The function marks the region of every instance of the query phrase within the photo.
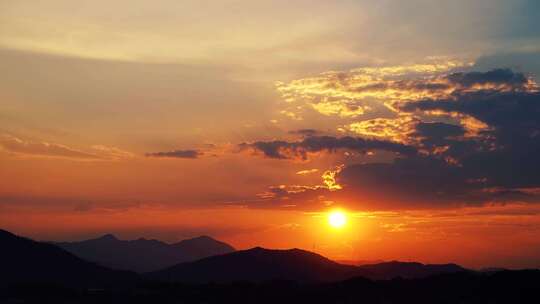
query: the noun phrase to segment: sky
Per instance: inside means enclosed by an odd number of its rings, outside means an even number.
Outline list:
[[[540,267],[540,4],[534,0],[480,0],[476,1],[394,0],[281,1],[208,0],[28,1],[0,0],[0,129],[0,227],[38,240],[77,240],[112,233],[124,239],[147,237],[172,242],[206,233],[241,249],[259,246],[274,248],[305,248],[337,260],[358,261],[400,260],[433,263],[455,262],[468,267]],[[347,214],[347,224],[339,230],[326,223],[329,212],[340,209]]]

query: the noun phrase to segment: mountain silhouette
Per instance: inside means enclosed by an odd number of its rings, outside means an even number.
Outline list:
[[[282,250],[273,250],[257,247],[252,249],[211,257],[188,263],[182,263],[163,270],[147,274],[148,278],[168,281],[191,282],[199,283],[210,282],[251,281],[288,280],[303,282],[319,282],[344,280],[354,277],[363,277],[375,280],[390,279],[399,277],[404,278],[421,278],[437,274],[460,272],[467,270],[455,264],[435,265],[425,265],[420,263],[400,262],[390,262],[370,265],[356,266],[340,264],[315,253],[298,249]]]
[[[201,283],[210,282],[257,281],[266,281],[278,279],[306,282],[313,281],[330,281],[343,279],[352,276],[357,268],[353,266],[340,264],[314,253],[298,249],[282,250],[274,250],[257,247],[248,250],[238,251],[223,255],[210,257],[193,262],[179,264],[160,271],[146,274],[147,278],[170,281],[191,282]]]
[[[246,281],[259,282],[277,280],[285,280],[301,282],[333,282],[359,277],[375,280],[384,280],[400,277],[406,279],[422,278],[440,274],[463,272],[467,270],[455,264],[429,265],[412,262],[390,262],[357,266],[340,264],[315,253],[299,249],[274,250],[257,247],[248,250],[238,251],[207,257],[194,261],[181,263],[156,271],[143,274],[147,279],[193,283]],[[2,270],[0,281],[11,282],[43,282],[82,286],[97,286],[112,285],[137,280],[138,276],[134,273],[126,271],[116,271],[84,260],[53,244],[38,242],[17,236],[0,229],[0,266]],[[200,237],[169,245],[159,241],[141,239],[133,241],[122,241],[110,234],[97,239],[69,244],[83,244],[88,247],[80,247],[90,253],[97,253],[106,258],[107,251],[112,252],[110,262],[118,261],[120,250],[126,250],[124,258],[131,263],[145,263],[154,267],[164,261],[150,260],[165,256],[171,260],[178,256],[166,256],[171,251],[183,252],[181,258],[194,257],[221,249],[223,244],[208,237]],[[97,248],[93,252],[88,248]],[[208,243],[217,247],[212,248]]]
[[[169,244],[156,240],[151,240],[142,238],[135,240],[120,240],[110,233],[98,238],[75,242],[58,242],[53,244],[61,247],[79,257],[114,269],[129,270],[141,273],[159,270],[179,263],[192,261],[211,256],[233,252],[235,249],[231,246],[207,236],[202,236],[181,241],[173,244]]]
[[[423,278],[439,274],[463,272],[468,270],[456,264],[424,264],[416,262],[406,262],[392,261],[383,263],[360,265],[358,268],[357,275],[376,280],[386,280],[400,277],[401,278],[408,279]]]
[[[7,231],[0,229],[0,282],[9,283],[39,283],[58,284],[68,286],[101,287],[123,285],[137,280],[137,275],[131,272],[111,270],[93,263],[85,261],[58,247],[52,244],[39,242],[17,236]]]
[[[282,250],[272,250],[259,247],[205,258],[192,262],[181,263],[163,270],[144,274],[145,280],[140,280],[141,276],[132,272],[111,270],[83,260],[61,248],[49,243],[36,242],[0,229],[0,303],[263,303],[467,303],[538,303],[538,283],[540,279],[540,270],[509,270],[469,271],[455,264],[428,265],[412,262],[389,262],[358,266],[339,264],[315,253],[298,249]],[[104,242],[118,242],[114,236],[107,235],[99,239]],[[167,281],[190,283],[186,284],[171,284]],[[196,284],[213,282],[218,284]],[[194,243],[202,241],[198,237]]]

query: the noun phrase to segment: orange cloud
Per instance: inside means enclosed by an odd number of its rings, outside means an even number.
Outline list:
[[[351,123],[347,126],[348,130],[362,136],[381,138],[402,143],[409,143],[412,139],[410,135],[414,133],[416,125],[420,120],[410,115],[400,116],[396,118],[378,118]]]
[[[10,135],[5,134],[0,136],[0,147],[5,151],[16,155],[36,157],[57,157],[77,159],[90,160],[103,159],[99,155],[78,150],[61,144],[45,142],[36,142],[26,141]]]
[[[320,195],[317,200],[322,200],[322,203],[327,205],[334,203],[329,201],[324,201],[324,194],[329,191],[332,192],[337,191],[342,189],[342,187],[336,180],[336,176],[344,167],[344,165],[339,165],[334,168],[324,171],[322,175],[320,176],[322,180],[322,184],[314,185],[281,185],[269,187],[267,191],[257,194],[257,197],[264,202],[277,202],[277,206],[289,208],[297,207],[295,200],[300,196],[306,195],[310,196],[314,193],[319,193]],[[308,174],[318,172],[318,169],[313,169],[311,170],[306,170],[300,171],[296,174]],[[292,198],[296,199],[291,201]]]
[[[42,141],[34,141],[24,140],[8,134],[2,134],[0,137],[0,148],[6,152],[21,157],[61,158],[64,158],[89,161],[90,160],[116,160],[135,157],[133,153],[114,147],[110,147],[103,145],[96,145],[92,146],[89,152],[77,149],[61,144]]]
[[[307,170],[302,170],[295,173],[298,175],[306,175],[318,172],[320,170],[316,169],[311,169]]]
[[[339,165],[333,170],[328,170],[324,172],[322,176],[324,185],[325,185],[327,189],[331,191],[339,190],[343,189],[341,185],[337,183],[336,178],[337,174],[344,168],[344,165]]]
[[[324,115],[337,115],[341,117],[356,117],[362,115],[371,108],[366,102],[373,100],[379,100],[389,108],[393,110],[393,103],[404,100],[417,100],[423,98],[449,96],[456,88],[449,80],[442,76],[446,72],[459,68],[470,66],[471,64],[457,61],[445,61],[428,64],[420,64],[397,66],[359,68],[344,72],[327,72],[315,77],[305,78],[291,81],[287,83],[281,82],[276,82],[276,89],[282,96],[286,103],[293,105],[282,111],[290,117],[301,117],[301,112],[306,108],[310,108]],[[412,75],[416,76],[416,79],[405,78]]]
[[[533,79],[504,69],[494,70],[486,73],[472,72],[467,73],[453,72],[457,69],[465,69],[472,64],[456,61],[443,61],[429,64],[422,64],[384,67],[360,68],[344,72],[326,72],[314,77],[304,78],[291,81],[287,83],[281,82],[276,82],[276,88],[285,102],[286,109],[281,111],[291,117],[302,117],[306,110],[310,109],[327,116],[337,116],[343,118],[353,118],[361,116],[373,110],[373,103],[383,105],[392,112],[401,112],[397,108],[398,104],[425,99],[454,99],[459,94],[483,91],[512,92],[516,91],[531,92],[538,92],[538,86]]]

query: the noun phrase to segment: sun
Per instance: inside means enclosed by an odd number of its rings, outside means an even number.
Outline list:
[[[342,228],[346,225],[347,221],[347,217],[345,213],[345,212],[337,210],[333,211],[328,214],[328,222],[330,226],[337,229]]]

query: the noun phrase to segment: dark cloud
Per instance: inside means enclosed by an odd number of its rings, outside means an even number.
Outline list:
[[[146,153],[147,158],[148,157],[169,158],[178,158],[195,159],[205,154],[198,150],[173,150],[175,151],[162,152]]]
[[[438,110],[449,113],[454,112],[469,115],[491,126],[498,127],[512,127],[512,125],[520,125],[527,126],[531,125],[538,126],[538,117],[540,110],[540,106],[538,102],[540,93],[534,92],[483,92],[485,91],[458,95],[451,99],[444,99],[440,100],[430,99],[407,103],[401,106],[401,110],[410,112],[416,110],[427,111]]]
[[[323,132],[320,131],[315,129],[298,129],[300,130],[295,130],[289,131],[289,134],[292,134],[306,136],[314,136]]]
[[[503,85],[519,89],[525,88],[528,83],[528,78],[524,75],[520,73],[515,73],[509,69],[495,69],[487,72],[478,72],[458,73],[450,74],[447,78],[451,83],[459,85],[463,87],[472,87],[476,85],[483,85],[492,84]]]
[[[364,204],[369,205],[385,204],[394,205],[402,204],[406,206],[425,204],[429,202],[433,204],[458,202],[469,203],[478,201],[475,197],[466,197],[470,192],[471,185],[467,183],[461,167],[454,166],[441,159],[430,157],[415,157],[403,159],[397,159],[392,163],[383,163],[361,164],[351,166],[344,168],[338,177],[338,183],[342,183],[347,192],[341,195],[361,197]]]
[[[364,153],[370,150],[381,150],[393,152],[403,155],[410,155],[416,153],[416,149],[412,147],[401,144],[388,141],[372,139],[366,139],[358,137],[350,137],[316,136],[311,136],[296,142],[279,141],[279,140],[266,142],[262,141],[251,143],[245,143],[240,145],[241,149],[251,148],[263,153],[266,157],[280,159],[290,159],[294,158],[307,159],[309,153],[324,152],[334,152],[338,150],[349,150]]]
[[[449,95],[442,94],[415,101],[408,100],[397,107],[401,115],[416,115],[423,120],[435,119],[447,121],[419,121],[412,126],[412,131],[406,133],[408,145],[385,141],[346,137],[308,137],[302,141],[290,143],[281,141],[252,143],[253,147],[264,153],[267,157],[288,158],[292,155],[299,155],[304,158],[306,153],[327,150],[347,149],[359,151],[378,149],[400,153],[401,156],[388,163],[365,163],[346,166],[335,174],[336,182],[343,189],[335,191],[321,187],[311,189],[307,188],[298,193],[277,193],[273,200],[286,199],[297,204],[299,208],[322,208],[327,201],[339,202],[363,208],[392,208],[443,207],[492,203],[521,202],[540,202],[540,94],[535,84],[522,74],[506,69],[497,69],[487,72],[456,73],[441,77],[458,88]],[[471,118],[486,126],[471,135],[463,118]]]
[[[396,196],[396,201],[421,201],[434,203],[451,203],[459,204],[504,201],[537,201],[539,196],[529,193],[524,189],[540,187],[540,112],[540,93],[524,87],[530,83],[524,75],[507,70],[499,69],[484,73],[477,72],[452,74],[448,78],[465,86],[483,85],[488,83],[501,85],[485,90],[455,94],[452,99],[430,99],[407,103],[400,109],[404,111],[436,111],[474,117],[490,127],[477,137],[463,138],[465,131],[463,127],[445,123],[420,123],[416,125],[416,132],[411,135],[422,138],[421,143],[424,147],[444,146],[447,150],[442,150],[437,154],[396,159],[392,164],[381,164],[359,165],[345,168],[338,176],[338,181],[348,185],[350,189],[370,191],[377,185]],[[518,88],[518,91],[508,91],[507,87]],[[373,192],[370,197],[378,197]]]
[[[494,54],[489,55],[478,58],[475,64],[475,68],[482,70],[489,70],[497,67],[504,66],[513,68],[515,70],[525,70],[532,74],[531,76],[536,77],[536,81],[540,80],[540,51],[531,51],[529,52],[514,52]]]
[[[461,136],[465,134],[465,129],[461,126],[439,122],[421,122],[416,125],[416,132],[415,134],[421,137],[434,138],[445,138],[450,137]]]

